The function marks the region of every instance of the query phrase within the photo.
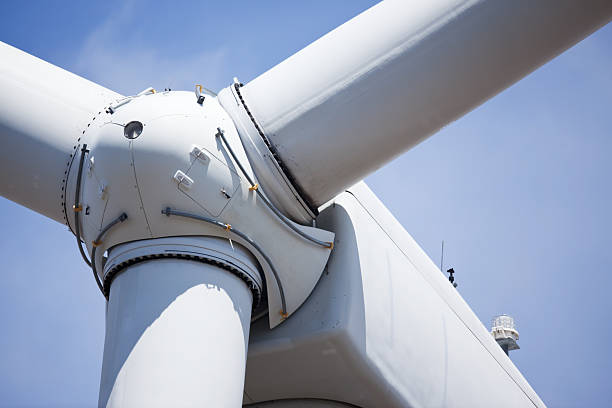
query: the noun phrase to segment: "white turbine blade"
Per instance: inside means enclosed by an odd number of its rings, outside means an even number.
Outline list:
[[[63,222],[62,190],[64,177],[80,136],[95,115],[111,102],[121,96],[116,93],[10,46],[0,41],[0,139],[2,143],[0,150],[0,195],[27,207],[59,222]]]
[[[244,101],[290,174],[311,205],[321,205],[336,194],[512,84],[612,19],[612,0],[556,0],[470,1],[450,0],[388,1],[376,5],[318,40],[241,88]]]

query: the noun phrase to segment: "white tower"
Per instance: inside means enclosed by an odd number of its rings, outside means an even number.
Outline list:
[[[515,327],[514,320],[511,316],[504,314],[496,316],[492,320],[491,334],[507,355],[511,349],[512,350],[520,349],[516,341],[519,339],[519,334]]]

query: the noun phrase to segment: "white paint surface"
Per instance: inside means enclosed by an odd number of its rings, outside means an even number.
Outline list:
[[[309,398],[344,402],[361,408],[396,407],[544,407],[542,401],[449,281],[365,184],[359,183],[338,196],[322,212],[316,222],[336,232],[336,246],[320,282],[303,306],[287,322],[271,331],[259,321],[251,329],[245,388],[245,403],[256,403],[273,400]]]
[[[118,108],[113,114],[101,114],[82,136],[81,143],[88,143],[89,158],[94,157],[93,171],[85,169],[82,181],[81,198],[85,211],[81,212],[83,239],[91,255],[92,244],[102,228],[122,213],[126,212],[128,219],[107,232],[97,250],[96,262],[99,274],[103,269],[101,253],[116,245],[145,239],[184,236],[216,236],[233,240],[249,249],[258,260],[266,276],[270,325],[275,326],[282,321],[280,291],[270,267],[260,252],[246,241],[221,227],[197,220],[161,214],[166,207],[218,220],[245,234],[267,254],[277,271],[285,293],[288,314],[293,313],[307,297],[318,280],[330,254],[329,248],[314,244],[299,236],[280,220],[259,198],[220,139],[215,136],[220,128],[246,171],[250,172],[250,165],[231,119],[214,97],[207,97],[200,106],[193,92],[175,91],[143,95]],[[333,242],[333,233],[316,228],[295,224],[296,228],[324,242]],[[135,140],[124,137],[124,125],[132,121],[140,121],[143,125],[143,132]],[[74,165],[68,176],[67,203],[74,202],[78,166]],[[178,169],[194,181],[189,189],[178,184],[174,177]],[[202,161],[192,154],[194,146],[207,154],[210,160]],[[268,185],[257,180],[266,194]],[[99,193],[103,186],[106,192],[102,197]]]
[[[183,94],[146,95],[121,107],[114,119],[134,114],[148,115],[150,130],[131,142],[123,140],[121,124],[96,123],[86,136],[96,144],[94,169],[85,183],[84,195],[98,219],[82,222],[89,239],[107,219],[130,207],[130,219],[124,227],[109,233],[105,245],[169,234],[216,234],[200,224],[163,217],[159,209],[177,203],[241,222],[270,247],[270,256],[298,266],[283,269],[295,316],[273,331],[260,322],[249,358],[248,400],[309,397],[347,401],[363,406],[515,406],[543,404],[457,293],[384,207],[366,189],[341,195],[320,222],[342,233],[325,276],[304,307],[298,309],[316,282],[327,256],[299,247],[256,202],[233,165],[216,144],[214,134],[220,118],[232,142],[238,136],[215,99],[207,98],[205,113]],[[319,204],[506,87],[611,19],[611,1],[523,0],[508,2],[443,0],[415,2],[385,2],[364,13],[245,86],[242,91],[249,106],[311,202]],[[240,405],[251,304],[250,292],[241,281],[217,267],[187,261],[165,260],[132,265],[115,279],[108,304],[106,349],[101,387],[101,406]],[[62,177],[71,159],[70,154],[94,116],[119,95],[3,44],[0,48],[0,131],[4,145],[0,153],[0,194],[60,222]],[[189,157],[196,133],[221,173],[211,179],[231,182],[238,199],[221,209],[219,195],[210,200],[205,191],[195,201],[172,183],[179,163],[202,186],[210,169]]]
[[[167,259],[143,262],[129,267],[114,279],[107,311],[107,323],[99,406],[104,407],[237,407],[241,405],[251,312],[252,295],[244,282],[224,269],[194,261]]]
[[[0,139],[2,143],[0,150],[0,195],[57,221],[64,223],[61,201],[63,180],[77,140],[90,122],[107,104],[121,96],[114,92],[8,45],[0,41]]]
[[[343,190],[512,84],[612,19],[612,2],[608,0],[514,0],[510,1],[476,0],[423,0],[419,1],[387,0],[362,13],[245,85],[241,91],[247,105],[311,204],[320,206]],[[250,138],[260,138],[259,134],[251,133]]]

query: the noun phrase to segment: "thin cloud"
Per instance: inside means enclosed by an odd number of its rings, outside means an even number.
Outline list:
[[[93,81],[125,95],[134,94],[150,86],[158,89],[169,88],[176,90],[191,90],[196,83],[201,83],[210,88],[214,89],[228,82],[226,66],[228,62],[228,49],[221,48],[185,55],[184,53],[177,55],[162,51],[162,45],[158,48],[152,47],[146,39],[146,31],[156,29],[151,25],[147,25],[139,18],[138,1],[126,1],[118,12],[114,13],[96,27],[86,38],[73,66],[75,71]]]

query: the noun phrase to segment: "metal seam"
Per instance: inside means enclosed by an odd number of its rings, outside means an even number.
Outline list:
[[[267,199],[260,189],[257,188],[253,181],[244,168],[226,139],[223,130],[217,127],[218,133],[215,135],[220,138],[233,159],[236,163],[247,180],[251,185],[250,189],[255,190],[256,195],[261,198],[264,203],[286,226],[303,238],[313,243],[328,249],[333,249],[333,242],[325,242],[311,236],[303,232],[297,228]]]
[[[134,178],[135,185],[140,203],[141,209],[142,210],[150,237],[153,238],[153,236],[149,221],[147,215],[142,197],[138,181],[134,157],[134,147],[133,142],[134,141],[130,140],[129,145],[130,157]]]
[[[91,258],[91,264],[92,272],[94,276],[96,283],[99,289],[108,301],[108,298],[105,294],[103,285],[100,281],[97,271],[96,262],[96,254],[100,241],[107,231],[117,224],[125,221],[128,217],[126,213],[122,213],[121,215],[116,218],[104,227],[98,235],[96,239],[93,243]]]
[[[513,374],[505,368],[503,364],[495,357],[491,351],[476,334],[468,324],[440,293],[437,288],[419,268],[414,263],[412,259],[381,225],[378,221],[362,203],[356,195],[349,190],[345,190],[345,192],[351,195],[390,240],[394,245],[404,256],[413,267],[421,276],[426,283],[433,289],[435,294],[445,303],[455,316],[481,345],[484,349],[493,359],[498,365],[519,388],[536,407],[537,405],[526,391],[521,386]]]
[[[100,111],[92,117],[91,121],[89,121],[82,131],[81,135],[78,137],[72,153],[69,157],[69,161],[66,163],[66,167],[62,181],[61,190],[61,201],[60,205],[62,209],[65,224],[76,237],[76,234],[72,228],[68,220],[68,215],[66,205],[67,191],[68,181],[73,162],[76,156],[77,149],[81,145],[79,143],[89,127],[91,126],[96,119],[103,111]]]
[[[244,100],[244,99],[239,90],[240,86],[238,83],[234,83],[234,87],[242,105],[254,126],[271,153],[273,158],[279,166],[282,171],[301,200],[316,217],[318,214],[318,209],[313,207],[304,197],[306,197],[305,193],[299,185],[288,168],[281,159],[276,148],[272,144],[266,136],[254,117]]]
[[[278,274],[271,260],[264,251],[260,248],[258,244],[245,234],[235,228],[231,228],[227,231],[236,235],[242,238],[250,244],[264,259],[270,268],[277,284],[281,300],[281,314],[285,319],[288,314],[286,305],[286,301],[283,287]],[[161,213],[167,216],[174,215],[206,222],[217,226],[226,229],[228,224],[223,223],[214,219],[186,212],[174,210],[167,206],[166,208],[162,209]]]
[[[162,259],[182,259],[195,261],[216,266],[228,271],[242,280],[247,286],[253,294],[253,301],[252,310],[254,311],[259,307],[262,300],[262,289],[258,283],[249,275],[243,272],[227,263],[202,255],[169,253],[163,254],[154,254],[139,256],[129,259],[118,264],[108,271],[104,277],[103,285],[104,295],[108,299],[110,295],[110,289],[112,282],[117,275],[126,268],[135,264],[151,260]]]

